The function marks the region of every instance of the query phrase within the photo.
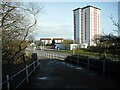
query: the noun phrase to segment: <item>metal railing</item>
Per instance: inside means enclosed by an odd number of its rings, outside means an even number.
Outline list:
[[[119,69],[114,69],[113,66],[108,66],[110,65],[112,65],[108,63],[110,62],[104,59],[103,60],[99,59],[90,58],[87,56],[76,55],[72,55],[72,54],[67,56],[65,55],[51,54],[45,53],[47,54],[43,53],[45,54],[40,54],[41,57],[50,58],[56,59],[63,60],[66,62],[65,58],[66,60],[66,58],[69,59],[67,62],[72,63],[74,62],[75,63],[78,65],[82,65],[86,66],[88,70],[92,67],[96,68],[97,69],[101,70],[102,74],[105,75],[106,73],[106,71],[115,72],[115,73],[119,73],[120,71]],[[66,57],[70,56],[69,57],[69,58]]]
[[[4,85],[5,84],[7,85],[4,87],[8,89],[6,90],[10,90],[12,88],[13,89],[17,89],[26,79],[27,84],[29,80],[29,76],[34,72],[35,72],[36,69],[40,64],[38,60],[36,61],[32,61],[34,62],[28,65],[25,65],[25,68],[24,68],[12,76],[10,78],[9,75],[6,75],[7,80],[1,83],[0,86]],[[10,82],[14,80],[15,77],[19,75],[23,72],[25,71],[25,77],[20,81],[22,82],[19,82],[16,86],[12,87],[10,87]],[[31,71],[29,71],[29,69],[32,65],[33,67]]]
[[[94,65],[89,62],[91,61],[89,57],[85,56],[87,57],[81,57],[78,55],[76,56],[72,56],[73,58],[77,58],[76,61],[73,59],[72,58],[70,62],[73,61],[77,63],[79,66],[80,63],[86,65],[86,66],[89,71],[90,66],[97,68],[102,68],[102,74],[105,75],[106,68],[105,65],[105,60],[100,61],[102,60],[96,60],[96,62],[102,61],[101,62],[103,63],[101,65],[103,66]],[[85,60],[84,61],[83,61],[80,59],[84,59]],[[86,62],[83,62],[85,61],[86,60]]]
[[[68,56],[64,55],[53,54],[49,54],[45,53],[47,54],[42,54],[38,55],[41,57],[48,58],[56,59],[63,60]]]
[[[88,71],[90,67],[92,67],[97,68],[102,70],[102,74],[105,75],[106,73],[106,71],[114,72],[119,73],[120,72],[120,68],[118,69],[119,68],[115,69],[117,68],[112,68],[114,67],[110,64],[107,63],[111,62],[104,59],[103,60],[97,59],[98,60],[94,59],[91,58],[78,55],[72,55],[74,56],[69,56],[69,58],[67,58],[66,62],[73,63],[71,62],[78,64],[76,65],[81,65],[79,64],[84,65],[87,67]],[[109,65],[109,66],[108,67],[108,65]],[[111,66],[110,67],[110,65],[111,65]]]

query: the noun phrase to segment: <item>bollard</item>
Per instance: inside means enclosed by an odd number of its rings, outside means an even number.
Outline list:
[[[10,90],[10,86],[9,75],[6,75],[8,81],[7,84],[7,89]]]
[[[28,84],[28,66],[26,64],[26,72],[27,80],[26,78]]]
[[[34,73],[35,71],[35,61],[32,62],[34,63],[33,65]]]

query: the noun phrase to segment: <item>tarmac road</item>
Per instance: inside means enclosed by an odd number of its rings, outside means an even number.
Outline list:
[[[81,66],[74,65],[60,61],[49,59],[45,59],[47,60],[41,60],[40,62],[40,66],[38,72],[34,75],[33,75],[29,81],[30,81],[27,87],[28,88],[118,88],[120,87],[120,83],[118,79],[113,78],[104,76],[102,74],[93,72],[91,71],[87,71],[89,70],[79,67]]]

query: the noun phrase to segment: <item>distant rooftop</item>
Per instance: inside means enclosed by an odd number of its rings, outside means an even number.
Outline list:
[[[51,38],[40,38],[40,40],[51,40]]]
[[[40,40],[53,40],[50,38],[40,38]],[[55,40],[65,40],[62,38],[52,38]]]
[[[87,6],[86,6],[82,8],[79,8],[72,10],[75,11],[79,9],[84,9],[90,7],[92,7],[100,10],[101,9],[94,6],[89,5]]]
[[[52,38],[55,40],[63,40],[63,38]]]

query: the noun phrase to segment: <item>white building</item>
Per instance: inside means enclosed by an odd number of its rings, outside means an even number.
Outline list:
[[[52,38],[56,41],[54,42],[58,44],[62,43],[64,39],[62,38]]]
[[[50,38],[40,38],[40,41],[44,44],[51,44],[52,43],[52,39]]]
[[[118,25],[119,23],[118,32],[118,36],[120,36],[120,0],[118,3]]]
[[[52,38],[54,39],[48,38],[40,38],[40,41],[44,44],[51,44],[53,39],[55,40],[55,43],[59,44],[63,42],[65,40],[62,38]]]
[[[74,40],[75,44],[80,44],[81,48],[86,48],[88,46],[97,45],[95,44],[95,40],[98,36],[99,38],[100,32],[100,9],[96,7],[91,6],[87,6],[82,8],[78,8],[74,10],[73,9],[74,17]]]

